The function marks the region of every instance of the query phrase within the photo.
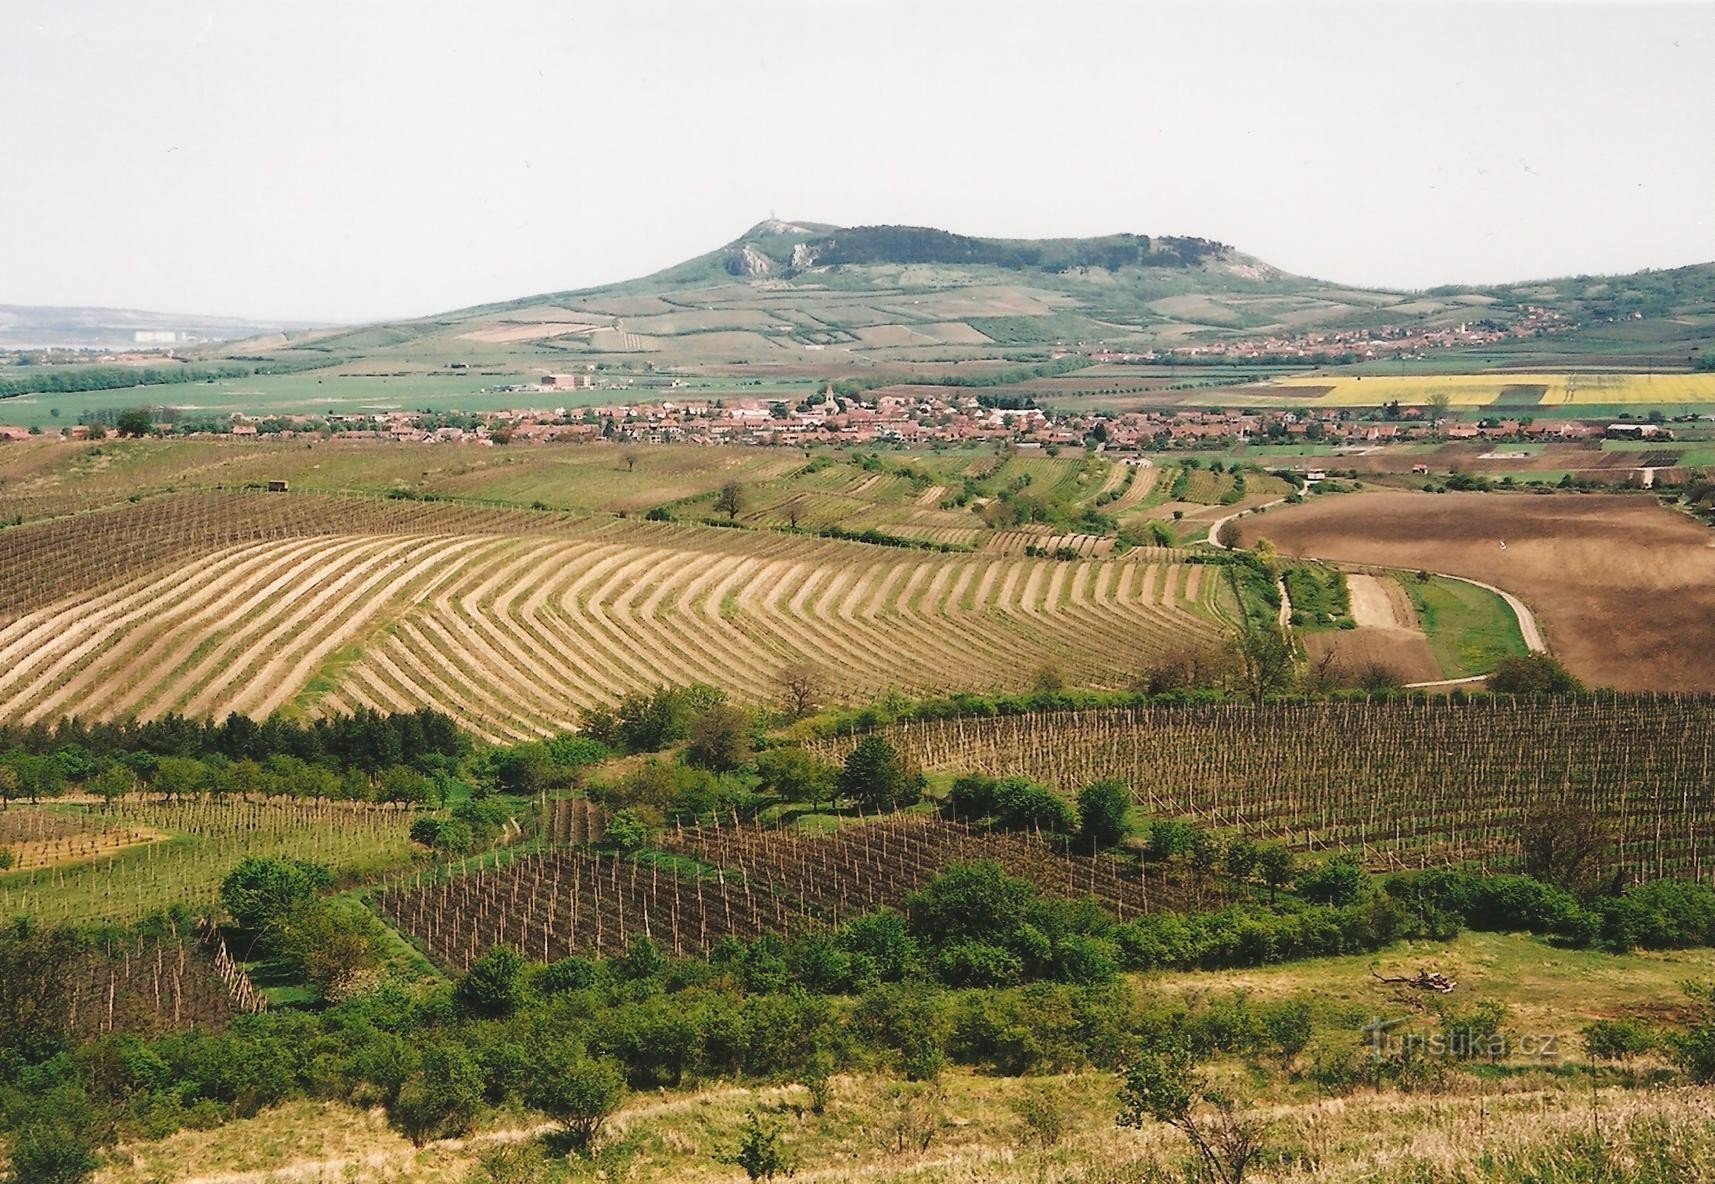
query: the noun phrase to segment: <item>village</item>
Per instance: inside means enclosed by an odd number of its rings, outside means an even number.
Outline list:
[[[178,436],[287,439],[310,436],[350,442],[385,440],[410,444],[534,445],[587,442],[778,446],[946,447],[1005,444],[1025,449],[1096,448],[1106,452],[1145,452],[1264,444],[1362,447],[1425,441],[1577,441],[1603,438],[1671,438],[1672,432],[1660,421],[1611,422],[1493,416],[1472,422],[1455,416],[1436,418],[1429,406],[1302,408],[1271,410],[1167,407],[1132,411],[1077,411],[1033,406],[1031,400],[913,384],[842,395],[829,382],[820,393],[798,402],[782,397],[656,399],[581,407],[532,407],[471,413],[393,410],[383,412],[184,419],[166,407],[150,409],[153,431]],[[99,439],[118,425],[93,420],[46,433],[68,439]],[[527,392],[553,396],[574,387],[578,376],[549,374]],[[0,426],[0,441],[40,437],[41,430]]]

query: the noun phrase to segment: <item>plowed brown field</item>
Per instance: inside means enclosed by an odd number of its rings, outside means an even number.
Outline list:
[[[1538,616],[1552,652],[1587,683],[1624,689],[1715,690],[1715,533],[1642,495],[1427,494],[1382,492],[1322,498],[1239,521],[1246,545],[1266,536],[1284,553],[1409,569],[1422,568],[1486,581],[1521,596]]]

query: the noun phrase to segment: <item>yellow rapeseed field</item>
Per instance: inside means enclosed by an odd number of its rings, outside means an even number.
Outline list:
[[[1281,379],[1271,385],[1288,397],[1297,388],[1333,388],[1315,401],[1322,406],[1375,406],[1394,401],[1409,405],[1425,403],[1434,392],[1446,392],[1453,407],[1531,407],[1527,392],[1518,388],[1544,387],[1534,406],[1547,408],[1602,404],[1692,404],[1715,403],[1715,373],[1670,374],[1612,373],[1544,374],[1495,372],[1471,375],[1367,376],[1304,376]],[[1503,401],[1496,403],[1509,388],[1514,388]]]

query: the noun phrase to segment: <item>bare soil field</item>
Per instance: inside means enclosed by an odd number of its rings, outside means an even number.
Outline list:
[[[1384,667],[1396,674],[1404,684],[1440,681],[1445,676],[1436,660],[1427,639],[1421,632],[1399,629],[1361,626],[1352,630],[1336,630],[1306,634],[1303,639],[1307,655],[1315,662],[1332,651],[1337,666],[1345,672],[1356,673],[1372,665]]]
[[[1304,645],[1313,661],[1331,652],[1337,665],[1347,672],[1356,672],[1373,665],[1385,666],[1407,683],[1439,681],[1444,675],[1403,589],[1391,577],[1354,573],[1347,576],[1351,615],[1358,628],[1305,634]]]
[[[1489,582],[1521,596],[1536,613],[1552,651],[1587,683],[1624,689],[1715,690],[1715,662],[1709,661],[1708,640],[1715,636],[1715,535],[1694,521],[1644,497],[1620,495],[1430,494],[1379,492],[1319,499],[1239,521],[1245,545],[1267,536],[1286,554],[1410,569],[1424,568]]]

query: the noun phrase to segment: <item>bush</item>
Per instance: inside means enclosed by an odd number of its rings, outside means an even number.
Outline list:
[[[754,1111],[747,1111],[738,1146],[731,1154],[720,1158],[720,1162],[740,1167],[750,1181],[771,1180],[778,1174],[789,1173],[790,1159],[780,1145],[780,1133],[777,1128],[763,1126]]]
[[[581,1046],[570,1042],[549,1044],[537,1057],[535,1068],[525,1092],[525,1103],[563,1124],[571,1147],[586,1155],[593,1147],[607,1118],[619,1105],[625,1090],[623,1075],[611,1062],[589,1058]]]
[[[1022,979],[1024,971],[1023,961],[1019,956],[1001,947],[977,941],[964,941],[945,947],[935,961],[936,976],[948,985],[964,987],[995,987],[1015,984]]]
[[[1569,673],[1561,662],[1546,654],[1534,653],[1529,655],[1503,659],[1490,674],[1486,686],[1491,692],[1524,695],[1560,695],[1577,694],[1583,690],[1581,683]]]
[[[1037,830],[1055,834],[1069,834],[1076,828],[1077,819],[1070,806],[1055,792],[1022,778],[1013,777],[1001,780],[996,786],[994,796],[994,819],[999,828],[1011,830]]]
[[[504,1018],[511,1015],[526,997],[525,962],[522,956],[509,946],[497,945],[472,964],[469,971],[455,984],[453,995],[454,1006],[461,1014],[481,1018]]]
[[[6,1179],[9,1184],[80,1184],[91,1177],[99,1165],[95,1147],[86,1131],[75,1129],[69,1123],[56,1123],[26,1126],[19,1134],[11,1150],[12,1171]]]
[[[423,1051],[420,1069],[405,1080],[391,1109],[391,1113],[405,1135],[418,1147],[432,1139],[462,1135],[469,1130],[481,1105],[484,1080],[483,1073],[466,1049],[456,1044],[433,1044]]]
[[[294,910],[313,898],[318,890],[332,885],[332,872],[324,865],[303,861],[266,857],[250,857],[241,861],[222,882],[220,892],[221,902],[240,928],[259,932],[276,926]]]
[[[1080,836],[1087,843],[1095,847],[1104,848],[1118,844],[1128,834],[1128,818],[1132,802],[1130,791],[1121,781],[1099,781],[1085,787],[1078,795],[1077,802]]]
[[[985,819],[992,816],[995,810],[995,798],[998,782],[995,778],[980,774],[968,774],[958,777],[952,784],[947,799],[948,806],[956,817],[973,820]]]
[[[1299,874],[1296,879],[1297,890],[1303,898],[1317,904],[1340,905],[1355,904],[1362,896],[1368,879],[1356,856],[1347,854],[1335,857],[1310,871]]]
[[[1593,1060],[1627,1062],[1655,1047],[1658,1038],[1652,1029],[1634,1020],[1597,1020],[1582,1030],[1583,1043],[1588,1056]]]

